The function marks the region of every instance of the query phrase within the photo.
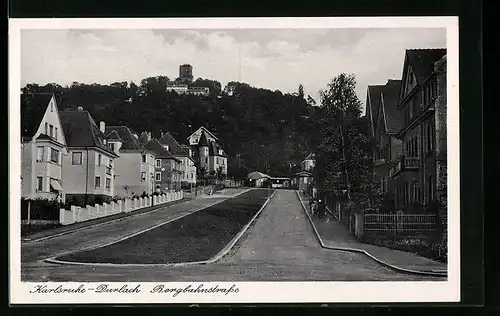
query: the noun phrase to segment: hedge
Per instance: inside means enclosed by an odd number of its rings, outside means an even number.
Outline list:
[[[21,220],[28,220],[28,204],[30,204],[30,219],[37,220],[59,220],[59,213],[62,206],[59,202],[55,200],[41,199],[27,199],[21,198]]]

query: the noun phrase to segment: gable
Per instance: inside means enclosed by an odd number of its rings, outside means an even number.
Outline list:
[[[57,106],[54,96],[51,96],[50,100],[45,109],[45,111],[34,135],[33,134],[33,139],[37,138],[43,134],[50,136],[58,142],[66,146],[66,142],[65,140],[64,133]]]
[[[201,127],[193,133],[187,138],[190,145],[196,145],[198,142],[203,132],[205,132],[206,137],[209,142],[212,141],[216,141],[218,140],[216,136],[214,135],[203,126]]]
[[[382,136],[385,132],[386,128],[385,115],[384,110],[384,106],[382,98],[381,98],[379,107],[378,108],[375,119],[376,123],[375,138],[378,144],[381,140]]]
[[[414,72],[412,67],[408,63],[408,66],[406,70],[406,76],[405,74],[403,89],[402,93],[402,98],[406,97],[414,88],[417,84],[417,79]]]

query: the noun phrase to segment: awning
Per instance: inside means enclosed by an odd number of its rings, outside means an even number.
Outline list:
[[[62,191],[62,189],[58,181],[53,179],[51,179],[50,182],[50,184],[53,189],[58,191]]]

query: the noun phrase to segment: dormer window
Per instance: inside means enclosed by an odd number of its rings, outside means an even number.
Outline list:
[[[223,153],[221,149],[219,149],[219,155],[223,155]]]

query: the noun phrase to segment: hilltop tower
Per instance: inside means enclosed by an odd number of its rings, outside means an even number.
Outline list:
[[[191,65],[187,64],[184,64],[179,66],[179,78],[182,82],[190,84],[193,80],[193,75],[192,71],[193,67]]]

